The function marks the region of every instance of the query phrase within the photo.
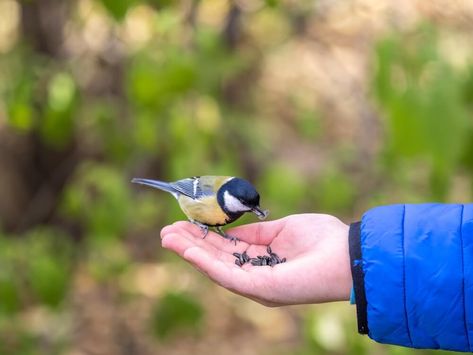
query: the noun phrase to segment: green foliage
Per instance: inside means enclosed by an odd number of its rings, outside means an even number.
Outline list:
[[[166,294],[162,299],[158,301],[152,315],[152,330],[155,335],[160,338],[164,338],[183,330],[197,330],[200,328],[204,312],[198,301],[189,294],[171,292]]]
[[[124,18],[128,10],[136,1],[134,0],[99,0],[102,4],[114,19],[120,21]]]
[[[106,282],[108,281],[113,282],[129,268],[131,260],[123,244],[117,243],[112,240],[90,239],[89,248],[86,261],[86,268],[89,274],[95,279],[100,282]]]
[[[72,138],[74,127],[74,117],[77,99],[77,93],[76,84],[72,76],[65,72],[54,74],[49,83],[48,90],[48,104],[41,123],[41,132],[44,137],[45,141],[56,147],[61,147],[67,144]]]
[[[177,51],[172,48],[165,52],[157,52],[159,60],[149,56],[145,53],[138,56],[133,60],[129,74],[129,79],[130,97],[132,101],[141,107],[145,107],[159,111],[162,109],[180,94],[184,93],[190,89],[194,84],[196,79],[195,65],[192,57]],[[155,55],[156,53],[149,53]]]
[[[84,163],[84,165],[80,168],[74,180],[70,185],[65,193],[63,208],[66,214],[79,220],[86,225],[89,234],[91,238],[103,239],[112,239],[119,238],[124,232],[129,224],[130,200],[129,181],[119,171],[114,168],[103,165],[92,163]]]
[[[147,4],[148,3],[158,9],[162,9],[168,6],[171,6],[174,2],[174,0],[147,0]]]
[[[51,226],[32,226],[24,235],[13,231],[0,237],[0,353],[36,354],[38,346],[46,342],[42,336],[33,335],[22,322],[28,313],[41,307],[60,314],[71,289],[72,279],[79,278],[88,286],[116,291],[118,279],[145,260],[161,268],[162,254],[170,264],[178,258],[159,249],[159,228],[185,217],[171,195],[129,183],[134,176],[173,180],[187,176],[209,174],[234,175],[250,178],[261,193],[262,207],[270,209],[270,220],[300,212],[320,212],[350,218],[372,205],[390,202],[420,202],[432,199],[448,200],[453,180],[462,176],[473,185],[473,64],[455,67],[444,54],[440,25],[423,25],[409,32],[396,32],[381,40],[375,48],[372,83],[373,97],[383,116],[381,153],[363,161],[366,152],[349,140],[350,157],[333,138],[331,102],[324,102],[324,94],[286,88],[297,64],[284,52],[300,51],[303,62],[312,62],[308,52],[326,42],[310,40],[312,35],[323,36],[332,31],[322,5],[312,19],[313,3],[269,0],[252,5],[243,1],[239,21],[230,24],[230,2],[217,6],[197,0],[183,4],[169,0],[79,0],[64,24],[60,54],[49,54],[47,28],[34,33],[32,44],[18,31],[18,43],[4,53],[1,40],[0,75],[0,163],[18,160],[18,184],[38,178],[22,171],[35,171],[45,179],[30,184],[17,198],[42,198],[43,190],[58,190],[57,204],[45,220]],[[199,300],[166,284],[165,295],[155,300],[147,287],[136,303],[156,302],[151,315],[151,332],[160,340],[185,331],[201,331],[205,312]],[[306,312],[303,354],[326,353],[372,354],[378,349],[368,339],[357,336],[353,320],[325,317],[317,312]],[[320,333],[324,323],[331,324],[340,336],[337,341]],[[52,147],[50,156],[26,148],[34,145]],[[396,347],[382,347],[384,353],[406,354],[412,351]],[[320,157],[320,166],[304,166],[305,158]],[[70,166],[73,173],[60,183],[55,180]],[[359,129],[346,118],[342,130],[351,131]],[[254,216],[248,214],[236,223],[256,222]],[[22,144],[9,150],[9,142],[23,137]],[[8,330],[2,321],[18,321]],[[229,43],[232,34],[239,39],[235,46]],[[60,169],[50,168],[60,158]],[[33,153],[23,160],[24,150]],[[340,99],[339,105],[353,105]],[[197,9],[192,19],[192,5]]]
[[[335,214],[339,211],[347,211],[352,208],[355,197],[355,192],[354,185],[348,176],[337,170],[333,169],[330,171],[325,172],[315,188],[317,202],[319,206],[320,210]]]
[[[8,123],[14,128],[22,132],[29,131],[36,124],[34,111],[32,104],[34,101],[34,91],[37,78],[31,65],[25,58],[26,54],[20,53],[14,53],[8,58],[4,58],[3,65],[7,69],[2,73],[6,78],[2,88],[3,93],[7,107],[8,119]],[[21,62],[24,66],[18,66]]]
[[[320,117],[311,110],[309,109],[304,109],[299,112],[297,124],[298,124],[298,132],[300,136],[305,138],[309,141],[312,142],[318,138],[322,135],[322,130],[320,124]]]
[[[8,115],[8,124],[13,128],[21,132],[39,131],[44,142],[48,145],[59,149],[70,143],[73,137],[78,106],[78,92],[76,80],[67,70],[58,70],[53,62],[39,56],[32,55],[28,50],[19,49],[4,60],[4,64],[7,69],[6,80],[3,88]]]
[[[21,263],[28,266],[25,272],[32,290],[32,294],[37,295],[38,301],[43,304],[53,307],[59,306],[66,296],[71,279],[70,274],[72,270],[73,255],[71,247],[66,240],[58,240],[58,237],[47,230],[43,231],[39,230],[28,237],[27,248],[25,257],[29,259]],[[63,234],[62,238],[66,238]]]
[[[473,64],[471,64],[468,73],[467,73],[463,89],[463,100],[465,107],[469,110],[470,118],[473,113]],[[470,129],[467,134],[466,141],[466,146],[462,156],[462,160],[463,166],[471,172],[473,172],[473,129]]]
[[[70,277],[74,260],[74,256],[71,245],[63,234],[51,229],[40,228],[23,237],[14,239],[4,236],[0,238],[0,316],[13,314],[33,304],[42,304],[54,308],[60,306],[66,295],[71,279]]]
[[[11,323],[8,328],[5,326],[0,327],[0,353],[4,354],[19,355],[31,355],[38,354],[38,339],[34,336],[25,331],[17,325],[12,328]]]
[[[5,315],[13,314],[19,310],[21,306],[21,303],[19,287],[19,281],[16,276],[15,252],[13,243],[3,237],[0,240],[0,310],[0,314],[7,314]]]
[[[448,191],[449,181],[462,155],[469,136],[468,131],[471,127],[471,120],[465,100],[464,83],[461,73],[453,69],[439,53],[437,35],[434,27],[424,26],[408,37],[394,36],[381,42],[377,49],[377,70],[374,83],[375,93],[388,119],[389,139],[388,153],[391,157],[412,159],[421,157],[427,159],[431,167],[430,183],[433,197],[444,200]]]
[[[307,194],[307,186],[303,178],[290,169],[286,167],[278,165],[274,165],[267,169],[261,178],[262,196],[262,202],[266,208],[270,208],[271,218],[275,219],[286,215],[294,211],[300,209],[304,194]]]
[[[279,4],[279,0],[265,0],[266,5],[269,7],[277,7]]]

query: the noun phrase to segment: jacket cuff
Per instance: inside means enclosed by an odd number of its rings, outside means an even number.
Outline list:
[[[367,304],[364,283],[364,274],[362,266],[361,243],[361,222],[357,222],[350,225],[349,234],[349,249],[351,270],[353,282],[353,287],[355,296],[356,310],[357,314],[358,332],[361,334],[368,334],[369,330],[367,320]]]

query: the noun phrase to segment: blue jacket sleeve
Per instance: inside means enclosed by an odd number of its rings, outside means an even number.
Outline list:
[[[360,332],[368,333],[371,338],[379,342],[418,348],[427,348],[466,351],[473,351],[473,204],[458,205],[440,204],[421,204],[417,205],[396,205],[375,208],[365,213],[360,224],[353,225],[350,234],[350,249],[358,318]]]

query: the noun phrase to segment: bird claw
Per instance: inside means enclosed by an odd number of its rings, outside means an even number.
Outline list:
[[[230,241],[232,242],[233,241],[236,247],[237,243],[238,242],[241,240],[235,237],[230,237]]]
[[[241,241],[240,240],[239,238],[232,236],[229,235],[225,233],[221,235],[223,236],[221,237],[225,237],[223,238],[230,240],[230,242],[234,242],[235,245],[237,245],[237,242]]]
[[[219,234],[224,238],[230,240],[230,242],[234,242],[236,246],[236,244],[241,240],[239,238],[232,236],[231,236],[226,233],[219,227],[216,228],[216,229],[218,233]]]
[[[200,228],[203,233],[203,235],[202,239],[206,239],[204,238],[208,235],[209,229],[210,228],[206,225],[201,223],[194,220],[191,220],[190,222],[196,225]]]

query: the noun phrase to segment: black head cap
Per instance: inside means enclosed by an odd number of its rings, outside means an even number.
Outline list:
[[[266,218],[268,214],[268,211],[264,211],[259,207],[260,197],[258,193],[252,184],[245,180],[240,178],[233,178],[222,185],[217,194],[217,199],[219,204],[229,217],[229,221],[233,221],[241,216],[244,212],[252,212],[256,214],[258,218],[262,220]]]
[[[237,178],[233,178],[222,186],[220,190],[227,191],[232,196],[239,200],[242,204],[250,208],[253,208],[259,206],[260,200],[260,196],[253,185],[245,179]]]

